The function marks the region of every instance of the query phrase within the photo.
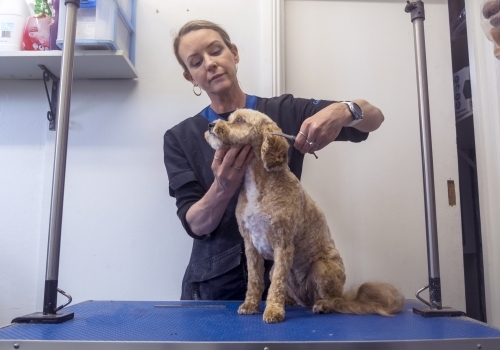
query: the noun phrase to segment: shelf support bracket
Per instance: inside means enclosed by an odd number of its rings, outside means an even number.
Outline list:
[[[43,65],[38,65],[43,71],[43,80],[48,101],[50,110],[47,113],[47,118],[49,122],[49,130],[55,131],[56,119],[57,105],[58,91],[59,79],[48,69]],[[52,80],[52,85],[51,92],[50,95],[47,84],[49,80]]]

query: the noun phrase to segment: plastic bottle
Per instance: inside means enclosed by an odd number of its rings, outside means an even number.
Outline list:
[[[52,8],[53,10],[52,23],[50,26],[50,42],[49,49],[52,50],[60,50],[56,43],[58,28],[59,6],[59,0],[52,0]]]
[[[30,14],[29,8],[25,0],[0,0],[0,51],[17,51],[22,50],[22,41],[25,23]]]

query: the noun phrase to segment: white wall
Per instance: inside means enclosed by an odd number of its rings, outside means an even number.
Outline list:
[[[138,27],[136,65],[140,78],[136,81],[75,81],[73,89],[59,286],[74,296],[75,303],[90,299],[137,300],[174,300],[180,297],[180,282],[189,257],[191,240],[184,232],[176,215],[175,201],[168,196],[168,182],[162,159],[162,136],[167,129],[204,108],[208,102],[205,94],[198,98],[192,94],[191,85],[183,80],[181,70],[172,53],[170,32],[190,19],[203,18],[215,21],[225,26],[240,49],[239,79],[245,92],[270,97],[272,85],[272,27],[271,4],[270,0],[219,0],[215,3],[203,0],[138,0]],[[53,157],[54,133],[49,131],[44,120],[47,106],[41,81],[0,81],[0,325],[8,323],[13,317],[40,310],[42,306]],[[394,190],[390,179],[383,186],[363,192],[370,200],[379,197],[391,212],[401,216],[398,228],[402,231],[409,227],[416,232],[422,230],[420,189],[411,188],[405,194],[418,214],[406,218],[394,203],[400,201],[402,194]],[[417,164],[399,164],[396,159],[405,159],[405,151],[396,147],[390,156],[383,158],[385,170],[401,169],[410,176],[420,176]],[[361,149],[385,146],[388,140],[382,136],[389,130],[415,130],[418,124],[404,125],[387,121],[387,131],[379,130]],[[369,277],[371,263],[357,257],[356,262],[349,262],[349,268],[361,277]],[[449,214],[445,204],[439,203],[438,215],[459,232],[459,222],[455,221],[457,206]],[[390,97],[397,100],[398,94],[414,94],[413,88],[398,86]],[[400,10],[405,33],[409,36],[412,30],[408,14]],[[310,192],[322,203],[320,187],[308,181]],[[412,264],[411,261],[394,261],[385,255],[376,263]],[[378,228],[386,227],[387,212],[381,211],[383,215],[374,225]],[[360,159],[357,165],[361,171],[366,163],[374,166],[376,159]],[[386,240],[398,250],[406,243],[399,237],[397,241]],[[389,115],[397,112],[384,100],[382,106]],[[335,192],[334,205],[342,206],[340,197],[347,194]],[[369,90],[348,92],[369,99]],[[394,235],[379,230],[377,234],[384,240]],[[347,235],[342,245],[348,255],[350,249]],[[463,284],[458,275],[457,293],[463,293]],[[412,275],[400,280],[391,280],[401,287]],[[405,248],[423,250],[426,241],[423,237],[418,247]],[[419,150],[412,150],[411,159],[419,158]],[[314,71],[313,66],[300,67],[304,72]],[[441,27],[430,27],[426,31],[444,31]],[[452,261],[445,256],[443,265],[448,266]],[[434,157],[441,163],[441,154],[438,150]],[[461,302],[458,295],[453,303],[459,307]],[[405,53],[410,61],[413,66],[413,54]],[[417,137],[413,133],[409,140],[414,144]],[[418,270],[419,278],[425,277],[425,271]],[[437,0],[438,10],[442,12],[442,2]],[[434,145],[439,150],[441,146],[437,139]],[[305,178],[311,175],[310,169],[306,169]],[[332,216],[327,219],[333,223],[338,221]],[[363,204],[363,210],[369,210],[369,205]],[[401,186],[405,178],[397,178]],[[439,175],[445,180],[446,171]],[[407,74],[414,77],[413,70]],[[447,71],[442,76],[447,80]]]
[[[6,324],[15,316],[33,312],[37,302],[37,279],[42,197],[43,195],[46,121],[45,116],[48,105],[44,105],[45,93],[41,82],[29,81],[0,81],[0,325]]]

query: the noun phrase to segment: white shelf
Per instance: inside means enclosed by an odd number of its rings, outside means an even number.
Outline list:
[[[74,79],[133,79],[138,77],[137,72],[134,66],[121,50],[115,51],[90,51],[82,50],[80,51],[75,51],[74,70]],[[42,79],[43,70],[38,65],[43,65],[57,77],[60,77],[61,61],[62,51],[46,51],[42,52],[34,51],[12,51],[4,52],[0,51],[0,80],[11,79]]]

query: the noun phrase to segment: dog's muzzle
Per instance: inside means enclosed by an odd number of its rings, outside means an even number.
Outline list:
[[[216,122],[212,122],[208,124],[208,130],[210,134],[215,135],[213,131],[214,128],[216,124],[214,123]]]

